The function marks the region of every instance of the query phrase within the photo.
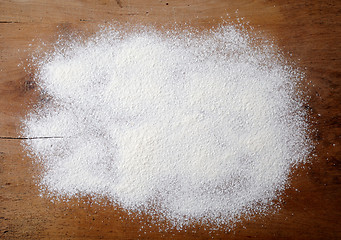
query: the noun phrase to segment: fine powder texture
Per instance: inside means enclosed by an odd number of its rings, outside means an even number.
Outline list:
[[[220,226],[254,214],[266,212],[287,186],[291,169],[306,160],[311,150],[303,98],[298,86],[302,79],[302,74],[285,61],[271,42],[250,35],[242,26],[226,25],[208,31],[200,32],[193,29],[166,31],[157,31],[146,27],[127,32],[122,28],[106,28],[90,38],[57,43],[54,51],[34,60],[37,71],[35,79],[42,95],[47,100],[29,113],[23,123],[22,136],[26,137],[25,148],[43,168],[38,181],[43,194],[51,197],[69,199],[73,197],[89,196],[108,199],[129,211],[145,212],[166,220],[177,228],[196,222]]]

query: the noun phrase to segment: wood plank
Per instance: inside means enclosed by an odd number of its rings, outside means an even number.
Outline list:
[[[95,32],[100,24],[128,22],[170,27],[175,22],[205,29],[218,24],[229,15],[232,20],[241,17],[270,38],[282,49],[286,57],[296,62],[306,72],[306,80],[314,83],[310,87],[312,116],[317,133],[314,138],[318,143],[312,163],[303,169],[298,169],[293,176],[291,188],[287,190],[281,208],[277,213],[259,217],[236,226],[232,232],[217,231],[211,232],[199,227],[194,227],[184,231],[159,232],[153,225],[146,233],[139,231],[141,224],[139,219],[134,219],[123,211],[114,207],[75,201],[68,203],[52,202],[40,197],[34,178],[37,170],[33,168],[30,159],[26,157],[18,139],[0,139],[0,239],[126,239],[149,238],[184,239],[207,239],[213,237],[220,239],[258,238],[263,239],[281,238],[336,239],[341,237],[340,210],[341,112],[340,108],[341,98],[340,80],[341,76],[341,2],[336,0],[323,1],[265,0],[225,0],[176,0],[172,1],[130,0],[97,0],[53,1],[49,0],[15,1],[0,0],[0,137],[18,137],[21,120],[25,114],[39,98],[30,83],[31,75],[23,70],[27,63],[26,59],[44,42],[53,43],[59,35],[78,30],[86,35]],[[151,220],[147,216],[143,216],[142,221],[147,222]]]

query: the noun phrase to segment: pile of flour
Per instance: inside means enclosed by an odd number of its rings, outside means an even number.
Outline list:
[[[50,100],[32,110],[23,122],[22,136],[28,138],[24,147],[43,167],[39,182],[42,192],[50,196],[68,198],[83,196],[106,197],[129,211],[143,211],[167,219],[177,228],[195,221],[220,225],[245,216],[266,211],[286,187],[291,169],[306,159],[311,149],[307,131],[306,114],[302,107],[304,103],[297,88],[303,75],[283,59],[271,42],[257,40],[239,26],[225,25],[202,33],[192,29],[163,32],[144,28],[126,33],[124,29],[106,28],[89,39],[58,43],[53,52],[35,60],[37,69],[36,80],[42,95]]]

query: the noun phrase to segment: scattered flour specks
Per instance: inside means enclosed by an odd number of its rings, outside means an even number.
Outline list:
[[[266,211],[287,185],[291,168],[306,160],[311,150],[306,121],[306,113],[303,109],[304,100],[297,88],[303,75],[283,59],[271,42],[262,41],[260,45],[247,31],[233,25],[226,25],[203,33],[175,30],[167,33],[145,28],[128,33],[114,28],[104,30],[86,41],[75,41],[58,45],[53,52],[35,60],[37,71],[36,80],[41,92],[50,99],[30,113],[23,122],[22,136],[29,138],[25,143],[25,148],[44,168],[39,179],[42,192],[50,196],[61,197],[87,196],[106,197],[130,211],[145,211],[166,219],[178,228],[195,221],[220,225],[228,223],[241,217]],[[29,139],[46,136],[60,138]]]

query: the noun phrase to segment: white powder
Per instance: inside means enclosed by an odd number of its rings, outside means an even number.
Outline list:
[[[195,221],[221,226],[244,216],[267,211],[273,202],[286,187],[291,168],[306,159],[311,149],[307,131],[306,116],[297,86],[303,76],[288,64],[277,52],[271,42],[257,41],[239,26],[226,25],[200,34],[193,30],[182,31],[178,30],[166,33],[144,28],[128,34],[121,29],[107,28],[86,41],[59,42],[54,52],[37,61],[38,71],[36,79],[42,93],[50,97],[51,101],[37,108],[23,122],[23,137],[63,137],[46,139],[28,139],[25,143],[26,150],[44,166],[40,179],[40,185],[43,192],[49,196],[62,197],[87,196],[106,197],[130,211],[144,211],[167,219],[177,228]]]

